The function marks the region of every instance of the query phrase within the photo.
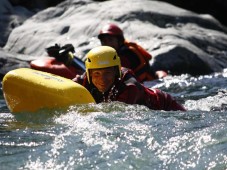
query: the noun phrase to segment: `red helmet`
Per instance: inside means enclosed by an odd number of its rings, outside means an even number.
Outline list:
[[[123,31],[116,25],[114,24],[108,24],[104,26],[101,30],[98,36],[99,40],[100,39],[102,35],[108,34],[109,35],[113,35],[124,39]]]

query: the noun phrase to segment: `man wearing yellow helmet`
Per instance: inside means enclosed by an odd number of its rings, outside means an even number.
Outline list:
[[[157,89],[150,89],[145,87],[140,83],[136,79],[133,72],[129,69],[121,67],[120,59],[115,49],[111,47],[107,46],[100,46],[90,50],[86,56],[85,67],[86,65],[86,73],[82,75],[78,75],[77,77],[73,79],[76,82],[81,84],[87,88],[95,99],[97,103],[114,101],[118,101],[123,102],[129,104],[138,104],[147,106],[151,109],[158,110],[180,110],[185,111],[184,107],[176,102],[170,95]]]

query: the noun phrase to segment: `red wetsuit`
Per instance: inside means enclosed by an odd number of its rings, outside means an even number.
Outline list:
[[[89,84],[87,80],[86,74],[84,74],[73,79],[77,83],[81,84],[88,89],[94,98],[96,102],[97,103],[114,101],[118,101],[123,102],[129,104],[135,104],[144,105],[151,109],[156,110],[164,110],[168,111],[172,110],[174,111],[178,110],[185,111],[187,110],[181,105],[174,100],[169,94],[157,89],[150,89],[145,87],[135,79],[135,78],[132,71],[126,68],[122,67],[121,71],[122,73],[121,79],[117,79],[111,89],[104,93],[101,93],[93,84]]]

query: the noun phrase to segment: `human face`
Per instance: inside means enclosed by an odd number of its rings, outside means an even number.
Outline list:
[[[118,50],[119,46],[118,38],[114,36],[108,35],[103,35],[100,40],[102,45],[109,46],[115,49],[116,50]]]
[[[111,88],[114,82],[116,76],[116,72],[114,67],[108,67],[110,68],[96,69],[89,70],[91,71],[90,73],[92,81],[92,82],[95,86],[100,92],[105,92]]]

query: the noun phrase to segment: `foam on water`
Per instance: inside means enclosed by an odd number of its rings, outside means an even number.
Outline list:
[[[185,75],[166,78],[155,82],[149,82],[145,85],[156,87],[170,93],[189,110],[186,112],[176,112],[154,111],[149,109],[144,106],[134,105],[129,105],[118,102],[101,104],[79,105],[73,106],[66,110],[60,110],[53,112],[43,110],[36,114],[25,113],[14,115],[7,110],[4,100],[1,100],[0,107],[0,136],[0,165],[1,169],[114,169],[225,169],[227,164],[227,149],[226,88],[226,70],[221,73],[196,77]]]

